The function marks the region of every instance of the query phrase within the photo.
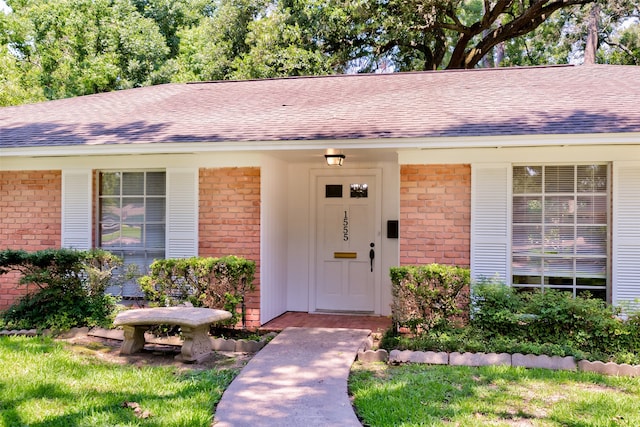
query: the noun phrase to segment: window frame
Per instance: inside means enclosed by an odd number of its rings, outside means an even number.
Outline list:
[[[510,205],[509,242],[509,276],[508,281],[511,286],[520,290],[543,289],[552,289],[570,291],[574,297],[581,292],[592,290],[595,294],[604,292],[604,297],[609,302],[611,298],[611,279],[612,215],[612,166],[610,162],[588,162],[558,163],[529,162],[525,163],[511,163],[510,168],[510,190],[509,201]],[[515,251],[514,239],[516,227],[527,223],[516,223],[516,197],[540,197],[543,203],[539,224],[543,230],[546,223],[545,218],[545,199],[551,197],[560,197],[569,193],[573,196],[573,200],[577,200],[581,196],[604,196],[606,213],[605,250],[603,255],[585,254],[580,254],[575,251],[571,254],[563,256],[557,256],[541,254],[540,284],[528,284],[514,283],[516,277],[521,276],[515,274],[514,258],[521,256],[527,256]],[[553,284],[545,283],[545,277],[559,277],[557,276],[545,276],[544,265],[544,259],[572,259],[574,267],[577,259],[603,259],[605,263],[604,285],[594,286],[583,284],[578,284],[576,279],[580,277],[574,268],[571,278],[571,284]],[[573,190],[569,192],[555,193],[546,191],[544,177],[544,172],[541,181],[541,187],[539,192],[515,193],[515,168],[530,167],[540,167],[542,171],[549,167],[562,167],[564,166],[572,166],[574,175]],[[606,166],[605,176],[607,181],[604,193],[596,192],[579,192],[576,180],[579,166],[591,166],[589,165]],[[566,223],[572,227],[574,240],[579,237],[577,231],[580,227],[589,224],[580,224],[576,211],[572,223]],[[594,226],[602,223],[593,223]]]
[[[168,196],[167,183],[167,170],[155,168],[135,169],[126,168],[124,169],[101,169],[96,171],[95,186],[96,190],[95,221],[95,243],[97,247],[110,252],[123,258],[127,264],[126,257],[127,252],[137,259],[144,259],[144,264],[148,267],[154,259],[165,258],[167,251],[167,229],[168,225],[167,210]],[[111,197],[121,200],[128,197],[135,198],[142,198],[145,211],[142,223],[144,231],[142,235],[142,242],[141,246],[116,247],[103,246],[101,229],[102,225],[101,216],[101,211],[103,200]],[[144,173],[143,195],[135,194],[130,195],[124,194],[122,177],[126,173]],[[120,172],[121,176],[119,195],[103,195],[101,185],[102,174],[112,174]],[[147,194],[147,173],[164,173],[164,194],[160,195]],[[164,199],[163,221],[147,221],[147,203],[148,199]],[[147,228],[149,224],[161,226],[165,229],[161,240],[162,246],[152,247],[147,246]],[[118,290],[109,288],[106,292],[118,294],[124,298],[140,298],[142,294],[137,284],[131,283],[128,287],[126,283]],[[135,292],[130,292],[134,286],[138,288]],[[138,271],[143,275],[147,271]],[[122,217],[119,225],[123,224]]]

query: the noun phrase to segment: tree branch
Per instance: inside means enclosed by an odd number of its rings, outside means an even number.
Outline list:
[[[524,10],[522,14],[516,17],[511,21],[487,33],[488,34],[474,46],[467,50],[467,46],[471,39],[462,37],[458,41],[451,59],[447,67],[448,69],[457,68],[472,68],[496,45],[507,40],[524,35],[532,31],[548,18],[552,13],[560,9],[574,5],[582,5],[594,2],[598,0],[556,0],[551,2],[543,0],[534,0],[528,8]]]

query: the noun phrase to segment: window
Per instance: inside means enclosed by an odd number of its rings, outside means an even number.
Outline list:
[[[512,282],[514,287],[529,288],[551,288],[572,292],[574,296],[588,291],[595,297],[606,299],[609,208],[609,175],[607,165],[595,164],[591,165],[513,166],[512,262]]]
[[[165,257],[165,235],[166,223],[165,216],[166,184],[165,171],[118,171],[116,172],[100,172],[99,177],[98,236],[98,246],[124,258],[125,265],[136,264],[141,272],[145,272],[153,260]],[[140,296],[140,290],[135,282],[124,285],[122,292],[123,297],[133,297]]]

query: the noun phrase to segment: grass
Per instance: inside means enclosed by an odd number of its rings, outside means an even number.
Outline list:
[[[110,363],[98,360],[95,356],[77,354],[65,348],[63,344],[47,338],[0,337],[0,427],[27,426],[36,427],[73,426],[210,426],[215,406],[221,397],[224,390],[236,374],[235,370],[209,370],[181,372],[172,367],[137,367]]]
[[[389,366],[382,364],[364,364],[355,363],[350,377],[349,387],[358,414],[365,426],[477,426],[481,425],[502,426],[640,426],[640,378],[610,377],[590,373],[504,367],[464,367],[413,365]]]

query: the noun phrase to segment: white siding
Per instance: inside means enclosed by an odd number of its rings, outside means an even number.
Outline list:
[[[614,305],[631,303],[636,309],[640,309],[640,173],[640,162],[615,162],[613,169],[613,207],[612,242],[612,301]]]
[[[473,279],[492,278],[498,278],[506,283],[510,283],[510,240],[509,235],[511,216],[510,212],[511,206],[511,164],[472,164],[471,228],[471,272]]]
[[[166,258],[186,258],[198,255],[198,168],[167,168],[166,173],[167,186],[166,245]]]
[[[92,208],[91,191],[92,177],[91,170],[82,169],[84,170],[62,170],[62,247],[84,250],[92,248]]]
[[[261,241],[260,288],[260,322],[263,324],[285,312],[287,308],[287,266],[285,261],[287,256],[288,223],[287,206],[288,183],[287,178],[287,164],[279,160],[266,157],[261,170]]]

